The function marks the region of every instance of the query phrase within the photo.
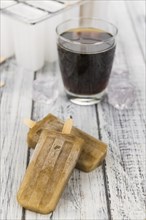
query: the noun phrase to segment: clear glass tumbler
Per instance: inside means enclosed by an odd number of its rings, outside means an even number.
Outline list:
[[[59,63],[64,86],[67,95],[71,102],[81,105],[90,105],[98,103],[101,99],[105,93],[109,79],[113,63],[116,45],[116,38],[118,31],[116,27],[112,24],[108,22],[94,18],[80,18],[68,20],[62,23],[56,28],[57,36],[58,53],[59,57]]]

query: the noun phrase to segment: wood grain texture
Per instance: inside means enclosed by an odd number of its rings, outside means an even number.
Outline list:
[[[22,121],[24,117],[30,117],[31,113],[31,95],[33,76],[33,72],[21,70],[23,68],[17,67],[13,59],[12,59],[1,66],[1,77],[5,82],[5,87],[1,88],[1,151],[1,183],[2,187],[1,196],[1,209],[2,207],[1,219],[21,219],[22,215],[22,210],[16,200],[16,194],[22,178],[25,172],[26,167],[27,155],[26,136],[27,128],[23,125]]]
[[[116,60],[114,68],[127,69],[130,79],[135,83],[137,94],[136,102],[129,110],[119,111],[108,105],[107,98],[102,103],[98,105],[98,111],[100,126],[100,131],[101,137],[109,143],[109,150],[105,165],[105,172],[108,196],[110,206],[111,218],[114,219],[144,219],[145,215],[144,181],[145,173],[145,118],[144,114],[145,110],[144,108],[145,100],[144,93],[145,95],[144,66],[143,57],[133,29],[132,28],[131,21],[127,12],[124,2],[121,1],[116,4],[115,2],[111,2],[112,14],[112,19],[119,28],[118,52],[117,50],[118,60]],[[124,16],[124,20],[120,19],[122,14]]]
[[[136,35],[137,41],[139,45],[145,60],[146,50],[146,42],[145,44],[146,36],[146,11],[145,0],[141,0],[139,1],[125,1],[125,3],[127,7],[128,12],[131,18],[133,29]]]

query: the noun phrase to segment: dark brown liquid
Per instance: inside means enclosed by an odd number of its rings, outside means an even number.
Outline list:
[[[80,45],[67,42],[60,38],[58,45],[59,61],[64,85],[67,90],[72,93],[82,95],[91,95],[99,93],[103,91],[106,87],[108,82],[112,67],[114,57],[115,49],[115,43],[113,38],[111,41],[105,42],[99,46],[93,46],[94,43],[101,42],[105,41],[112,37],[112,35],[108,33],[101,30],[90,28],[83,28],[81,29],[73,29],[63,33],[61,36],[66,39],[76,42],[84,44],[82,47]],[[91,44],[91,49],[90,47]]]

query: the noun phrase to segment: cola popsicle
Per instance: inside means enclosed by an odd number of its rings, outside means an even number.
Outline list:
[[[85,172],[89,172],[93,170],[97,167],[102,164],[102,163],[105,158],[107,151],[107,145],[103,142],[97,139],[86,133],[75,127],[73,127],[71,131],[71,134],[83,139],[84,140],[83,149],[78,161],[76,168]],[[57,131],[61,131],[64,124],[62,120],[51,114],[49,114],[41,120],[35,123],[35,125],[30,127],[32,128],[28,131],[27,139],[28,147],[35,148],[36,145],[40,135],[44,128],[45,129],[49,129]],[[32,120],[32,125],[33,125],[34,122]]]
[[[43,130],[41,134],[33,155],[28,167],[25,175],[17,195],[17,199],[21,206],[32,211],[38,212],[43,214],[47,214],[54,210],[64,189],[73,170],[76,164],[82,149],[83,140],[75,136],[68,134],[70,129],[67,125],[62,131],[62,133],[54,131]]]

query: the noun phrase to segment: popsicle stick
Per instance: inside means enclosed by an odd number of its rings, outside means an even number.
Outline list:
[[[73,124],[73,122],[72,118],[70,118],[66,120],[63,127],[62,132],[64,134],[70,134]]]
[[[29,119],[25,119],[24,118],[23,123],[30,128],[34,127],[36,123],[36,122]]]
[[[2,81],[0,81],[0,88],[5,86],[5,83]]]
[[[5,57],[0,56],[0,64],[4,62],[6,59]]]

